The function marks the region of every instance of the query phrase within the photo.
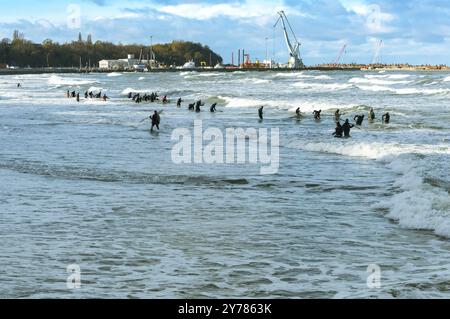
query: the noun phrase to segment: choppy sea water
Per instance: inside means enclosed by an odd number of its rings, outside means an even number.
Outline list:
[[[450,74],[441,72],[384,72],[204,73],[189,72],[164,74],[31,75],[0,76],[0,297],[25,298],[210,298],[219,297],[282,298],[450,298],[450,133]],[[204,127],[280,128],[280,169],[277,175],[260,175],[259,165],[176,165],[171,161],[172,131],[179,127],[191,128],[197,119],[202,119]],[[373,106],[378,121],[353,130],[350,140],[332,139],[334,112],[339,107],[345,118],[367,113]],[[146,103],[137,105],[126,98],[127,92],[154,92],[176,99],[181,96],[185,101],[182,108]],[[100,90],[112,98],[107,102],[81,99],[80,103],[65,97],[66,90]],[[69,290],[66,286],[68,264],[78,264],[81,269],[82,289]],[[149,122],[139,122],[155,110],[163,109],[161,131],[157,134],[149,133]],[[381,289],[370,289],[367,285],[367,267],[372,264],[381,267]],[[201,114],[188,112],[187,105],[198,99],[207,101]],[[392,124],[384,125],[379,120],[385,111],[391,112]],[[257,107],[266,106],[264,123],[257,120]],[[311,112],[323,109],[321,122],[313,121]],[[293,118],[296,107],[300,107],[305,116],[301,121]],[[210,114],[207,105],[218,103],[219,113]]]

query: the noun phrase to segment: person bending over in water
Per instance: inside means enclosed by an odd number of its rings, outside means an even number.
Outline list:
[[[388,111],[387,113],[383,115],[382,119],[383,123],[388,124],[390,123],[390,115]]]
[[[338,109],[335,113],[335,122],[340,122],[341,118],[340,110]]]
[[[369,121],[373,122],[374,121],[376,116],[375,115],[374,109],[372,107],[369,112]]]
[[[297,107],[296,113],[297,118],[298,117],[302,117],[301,111],[300,107],[298,109]]]
[[[168,102],[168,100],[167,96],[164,96],[162,102],[163,104],[167,104]]]
[[[189,104],[189,109],[188,107],[189,111],[193,111],[195,108],[195,103],[191,103],[193,104]]]
[[[21,84],[19,82],[17,85],[17,88],[21,88]]]
[[[356,115],[354,118],[355,122],[356,120],[356,125],[358,126],[362,126],[364,119],[365,116],[363,115]]]
[[[160,128],[159,129],[160,121],[160,116],[157,111],[155,111],[153,116],[150,117],[150,118],[152,122],[151,132],[152,130],[153,132],[155,125],[159,132]]]
[[[200,99],[199,102],[198,100],[195,106],[195,111],[198,113],[202,112],[201,111],[201,106],[204,105]]]
[[[260,120],[263,120],[264,118],[264,111],[263,113],[264,109],[264,106],[261,106],[258,111],[259,116]]]
[[[345,138],[350,138],[350,134],[351,128],[355,127],[354,126],[353,124],[350,124],[348,119],[347,119],[342,127],[344,134]]]
[[[339,123],[341,122],[336,122],[337,127],[336,125],[335,133],[333,133],[333,136],[337,138],[342,138],[343,136],[343,128],[341,124]]]
[[[129,92],[128,97],[130,99],[132,99],[133,95],[132,92]]]
[[[183,102],[181,98],[179,98],[177,102],[177,107],[180,108],[182,103]]]
[[[217,110],[216,111],[217,103],[214,103],[211,107],[210,109],[211,113],[215,113]]]
[[[105,101],[106,102],[109,98],[105,93],[103,96],[103,101]]]
[[[321,114],[322,110],[317,111],[316,109],[313,113],[314,115],[315,120],[321,120]]]

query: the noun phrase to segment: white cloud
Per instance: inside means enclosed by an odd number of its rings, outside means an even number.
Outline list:
[[[388,23],[393,21],[396,17],[394,15],[386,12],[383,12],[380,6],[376,4],[368,4],[370,5],[354,2],[342,2],[347,10],[356,14],[361,18],[365,19],[365,27],[369,33],[390,33],[395,31],[393,28],[389,27]]]
[[[236,2],[232,3],[209,4],[207,3],[193,3],[173,5],[168,5],[157,8],[160,12],[190,19],[205,20],[220,17],[225,17],[233,19],[258,19],[258,24],[262,25],[273,21],[277,11],[288,9],[284,4],[283,1],[264,1],[248,0],[243,3]],[[289,8],[289,14],[294,15],[301,15],[301,13],[296,10]]]

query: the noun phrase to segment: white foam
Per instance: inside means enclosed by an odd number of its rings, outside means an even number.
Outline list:
[[[312,101],[308,100],[268,100],[236,97],[232,97],[218,96],[218,98],[225,101],[227,108],[253,108],[262,106],[269,107],[273,107],[291,111],[296,110],[299,106],[302,112],[311,112],[319,109],[324,110],[345,109],[354,107],[354,105],[346,104],[336,104],[328,102],[324,102],[315,100]]]
[[[55,75],[53,75],[48,79],[48,83],[51,85],[60,86],[77,86],[98,83],[97,81],[93,80],[88,80],[77,78],[63,78],[59,76]]]
[[[406,84],[414,82],[412,81],[395,81],[378,78],[353,78],[348,81],[350,83],[364,84],[379,85],[391,85]]]
[[[119,77],[123,75],[122,73],[112,72],[113,73],[108,73],[108,75],[106,76],[111,77]]]
[[[354,157],[359,157],[387,162],[389,168],[399,176],[393,185],[398,190],[392,197],[379,203],[374,204],[371,208],[388,210],[387,217],[396,221],[403,227],[411,229],[430,230],[441,236],[450,237],[450,196],[446,190],[425,183],[423,168],[428,158],[419,160],[418,155],[445,155],[450,155],[450,148],[449,144],[441,145],[426,145],[375,143],[354,143],[346,141],[337,141],[333,143],[301,143],[295,140],[287,146],[302,149],[306,151],[322,152]]]
[[[296,82],[291,85],[298,88],[305,89],[323,91],[331,91],[344,90],[352,87],[354,85],[350,84],[332,83],[325,83],[305,82]]]
[[[441,236],[450,237],[450,197],[447,191],[424,183],[423,173],[420,167],[413,165],[414,161],[411,161],[405,158],[398,158],[388,166],[402,176],[395,182],[394,187],[398,188],[399,192],[386,202],[378,205],[378,206],[389,210],[388,217],[399,222],[402,227],[421,230],[430,230]]]
[[[428,89],[406,88],[394,88],[385,86],[377,85],[357,85],[358,88],[364,91],[380,92],[383,91],[391,92],[395,94],[402,95],[419,95],[417,94],[429,95],[446,94],[450,93],[450,89]]]

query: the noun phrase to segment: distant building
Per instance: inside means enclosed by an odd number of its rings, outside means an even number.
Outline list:
[[[156,62],[154,61],[142,60],[136,59],[134,55],[130,53],[126,59],[112,60],[103,60],[99,62],[99,67],[100,69],[109,70],[114,70],[123,69],[127,70],[132,69],[141,69],[145,68],[146,65],[151,64]]]

